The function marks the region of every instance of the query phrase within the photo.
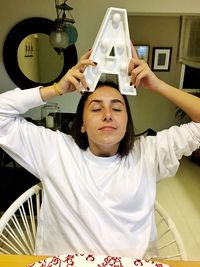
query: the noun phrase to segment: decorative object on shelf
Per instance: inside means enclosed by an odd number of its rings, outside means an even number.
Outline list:
[[[155,71],[169,71],[170,69],[171,57],[172,51],[172,47],[154,47],[153,50],[153,59],[152,70]]]
[[[149,57],[149,45],[134,45],[135,48],[138,56],[139,58],[144,60],[144,61],[148,63]]]
[[[41,115],[43,123],[46,126],[44,127],[50,128],[56,130],[60,130],[61,126],[61,116],[60,109],[57,103],[51,103],[49,102],[42,107],[41,111]]]
[[[24,57],[33,57],[33,51],[34,53],[33,44],[31,42],[27,42],[24,46]]]
[[[53,47],[57,52],[59,54],[69,46],[73,44],[77,41],[78,35],[77,31],[74,25],[75,21],[73,17],[70,12],[73,8],[66,4],[67,0],[65,0],[60,5],[59,0],[55,0],[55,6],[57,14],[57,17],[54,22],[53,30],[50,35],[50,42]],[[71,15],[69,16],[71,17],[67,17],[67,14]]]

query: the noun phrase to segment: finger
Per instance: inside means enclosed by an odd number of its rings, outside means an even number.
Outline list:
[[[85,59],[89,59],[90,55],[91,57],[92,50],[91,49],[89,50],[84,54],[80,57],[80,60]]]
[[[135,48],[133,45],[132,41],[130,39],[131,49],[131,53],[133,58],[139,59]]]
[[[134,85],[137,86],[139,85],[141,78],[145,76],[147,71],[147,65],[144,61],[141,65],[139,65],[132,70],[131,75],[131,80]]]
[[[82,72],[84,72],[85,68],[90,65],[95,67],[97,64],[97,63],[92,60],[88,59],[83,59],[79,61],[73,68],[78,69]]]
[[[80,70],[75,70],[71,69],[69,72],[70,77],[71,77],[75,78],[73,79],[73,83],[77,90],[80,91],[81,85],[87,90],[89,90],[88,85],[86,81],[85,77],[82,72],[78,71]],[[76,80],[77,82],[74,81]]]
[[[68,81],[71,85],[71,91],[77,90],[75,91],[81,92],[82,90],[79,80],[75,77],[69,74],[68,77]]]
[[[131,71],[134,69],[135,65],[137,62],[134,60],[139,60],[135,47],[134,47],[132,42],[130,39],[130,43],[131,49],[132,59],[130,61],[128,69],[129,74],[130,76]]]
[[[145,69],[143,72],[141,72],[136,76],[135,81],[135,86],[138,87],[144,77],[146,76],[147,72]]]
[[[131,75],[132,70],[136,67],[142,63],[142,61],[140,59],[132,58],[130,61],[128,68],[129,75]]]
[[[90,90],[88,86],[87,82],[84,75],[81,73],[81,75],[78,75],[79,84],[81,84],[85,89],[85,90],[89,91]]]

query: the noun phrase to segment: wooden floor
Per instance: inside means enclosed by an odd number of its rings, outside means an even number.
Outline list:
[[[187,157],[183,157],[178,171],[175,177],[164,180],[159,183],[157,189],[157,197],[160,202],[166,209],[171,216],[177,226],[185,244],[186,249],[189,259],[194,260],[200,260],[200,166],[193,163]]]

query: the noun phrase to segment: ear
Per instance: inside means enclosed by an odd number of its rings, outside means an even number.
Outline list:
[[[85,133],[85,128],[82,124],[81,129],[81,133]]]

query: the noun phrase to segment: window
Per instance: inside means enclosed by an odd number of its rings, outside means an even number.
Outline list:
[[[187,89],[187,91],[200,91],[200,16],[183,16],[182,18],[181,29],[180,41],[179,52],[179,62],[182,63],[182,68],[180,82],[180,88]]]
[[[199,50],[200,44],[200,15],[199,17],[193,16],[184,16],[182,17],[181,30],[180,40],[179,53],[179,61],[182,63],[194,68],[200,68],[200,48]]]
[[[181,74],[180,83],[179,87],[188,91],[196,92],[194,91],[200,91],[200,69],[191,67],[183,64],[182,67]]]

